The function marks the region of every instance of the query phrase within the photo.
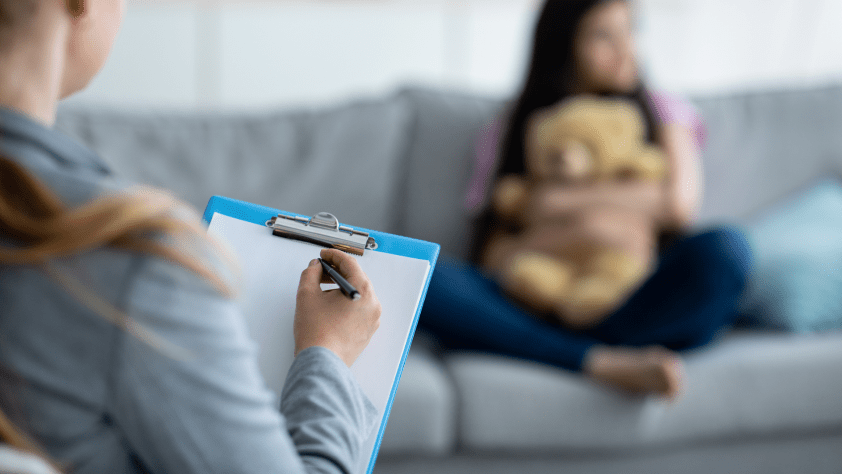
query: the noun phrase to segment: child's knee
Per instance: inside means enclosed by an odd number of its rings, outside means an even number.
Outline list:
[[[722,229],[722,245],[733,259],[735,265],[745,276],[752,272],[754,262],[751,246],[744,232],[736,227],[729,226]]]
[[[694,256],[699,265],[699,270],[711,274],[718,281],[733,279],[739,287],[744,286],[752,270],[753,260],[751,247],[744,233],[738,228],[734,226],[727,226],[708,231],[690,238],[688,251]]]

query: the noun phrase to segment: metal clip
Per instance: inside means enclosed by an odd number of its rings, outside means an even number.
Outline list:
[[[374,238],[370,237],[368,233],[359,231],[347,226],[340,226],[337,218],[332,214],[325,212],[321,212],[310,218],[291,216],[279,215],[266,222],[266,226],[272,229],[274,235],[302,241],[330,248],[335,248],[361,257],[366,249],[375,250],[378,246]]]

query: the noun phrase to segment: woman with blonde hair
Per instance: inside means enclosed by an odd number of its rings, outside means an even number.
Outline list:
[[[320,253],[359,289],[363,299],[352,302],[335,291],[321,291],[322,270],[315,260],[302,273],[297,296],[294,329],[296,352],[278,407],[258,372],[255,346],[248,338],[241,313],[232,299],[231,267],[206,235],[194,213],[163,192],[144,188],[128,188],[117,180],[97,155],[52,129],[57,101],[85,87],[103,64],[116,35],[125,6],[123,0],[0,0],[0,347],[0,366],[20,383],[2,382],[0,392],[19,401],[24,436],[5,415],[0,418],[0,442],[36,453],[39,445],[51,460],[75,473],[196,472],[351,472],[359,464],[362,446],[375,421],[374,409],[348,370],[379,326],[380,307],[371,284],[354,259],[338,251],[325,250]]]

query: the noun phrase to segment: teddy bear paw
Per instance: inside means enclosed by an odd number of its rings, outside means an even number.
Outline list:
[[[523,252],[515,257],[512,262],[509,276],[515,293],[532,306],[539,309],[551,310],[559,297],[567,292],[574,273],[571,266],[547,255],[535,252]]]

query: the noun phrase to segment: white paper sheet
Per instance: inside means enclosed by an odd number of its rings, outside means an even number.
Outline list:
[[[288,370],[293,360],[294,343],[292,330],[296,294],[301,273],[311,260],[318,257],[322,247],[272,235],[271,229],[216,213],[214,213],[208,231],[227,244],[238,257],[243,277],[239,299],[250,334],[259,346],[259,366],[269,388],[280,394]],[[364,447],[359,472],[366,472],[388,402],[430,267],[429,261],[368,250],[363,257],[355,257],[372,282],[376,294],[382,306],[381,324],[368,346],[350,369],[362,388],[379,412],[380,419]]]

